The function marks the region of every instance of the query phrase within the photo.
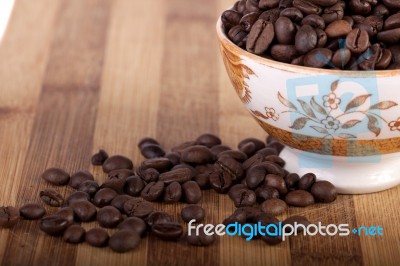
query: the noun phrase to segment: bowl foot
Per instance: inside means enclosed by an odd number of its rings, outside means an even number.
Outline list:
[[[376,192],[388,189],[396,186],[400,184],[400,153],[382,155],[358,157],[348,157],[324,155],[307,152],[287,147],[285,147],[280,155],[286,162],[285,168],[290,172],[298,173],[300,176],[311,171],[317,175],[317,179],[329,181],[335,185],[339,193],[344,194],[360,194]]]

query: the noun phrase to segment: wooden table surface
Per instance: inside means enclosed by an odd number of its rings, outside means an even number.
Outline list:
[[[136,145],[143,136],[157,137],[167,149],[184,140],[190,140],[205,132],[220,134],[225,144],[235,147],[242,138],[251,137],[265,138],[265,134],[245,110],[231,86],[219,55],[214,26],[217,17],[224,9],[233,4],[233,0],[34,0],[17,0],[8,27],[0,46],[0,205],[20,206],[31,201],[39,201],[38,192],[48,186],[39,177],[41,172],[51,166],[61,167],[70,172],[80,169],[89,169],[101,183],[106,177],[100,169],[89,165],[91,154],[103,147],[112,154],[123,154],[132,158],[137,165],[142,159]],[[307,208],[291,208],[282,218],[295,214],[305,214],[312,222],[333,223],[347,223],[351,226],[378,225],[384,228],[384,237],[352,236],[346,237],[293,237],[277,246],[268,246],[261,241],[248,242],[238,237],[221,237],[212,247],[189,247],[180,243],[163,242],[152,237],[144,239],[138,248],[126,254],[114,254],[109,248],[97,249],[84,244],[76,245],[66,244],[60,239],[47,236],[39,230],[37,222],[22,221],[12,230],[0,229],[0,261],[2,265],[268,265],[400,265],[400,187],[379,193],[353,196],[340,195],[335,203],[327,205],[320,204]],[[206,222],[219,223],[235,209],[228,197],[205,191],[201,205],[207,209]],[[183,205],[156,206],[177,215]],[[68,188],[61,188],[62,194],[69,192]]]

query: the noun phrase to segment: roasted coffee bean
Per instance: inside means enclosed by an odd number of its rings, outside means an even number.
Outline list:
[[[145,158],[150,159],[155,158],[162,157],[165,155],[165,151],[164,150],[160,145],[156,144],[145,144],[147,145],[142,145],[141,153]]]
[[[210,235],[206,235],[203,230],[200,230],[199,235],[194,234],[188,235],[187,236],[186,240],[189,245],[198,246],[208,246],[214,243],[215,241],[215,236],[214,234]]]
[[[226,172],[231,176],[233,180],[240,179],[244,176],[244,171],[242,166],[239,162],[232,158],[223,156],[219,158],[216,164],[221,167],[222,170]]]
[[[136,232],[129,230],[122,230],[115,232],[110,238],[107,245],[114,251],[119,253],[123,253],[131,250],[135,248],[139,245],[140,241],[140,237],[139,236]]]
[[[256,195],[254,191],[247,189],[241,189],[236,192],[232,199],[233,199],[234,204],[237,208],[241,207],[245,207],[252,206],[256,203]]]
[[[196,141],[186,141],[171,148],[171,151],[174,152],[182,153],[184,149],[188,148],[189,147],[197,145]],[[238,25],[237,25],[237,26],[241,27]]]
[[[248,155],[241,151],[235,150],[229,150],[222,152],[218,154],[218,160],[220,160],[220,158],[227,157],[231,158],[239,162],[243,162],[248,159]],[[252,144],[254,144],[253,142]]]
[[[303,190],[309,190],[314,183],[315,183],[316,179],[316,175],[312,173],[308,173],[304,175],[303,175],[300,179],[298,183],[298,189]]]
[[[141,218],[135,217],[129,217],[125,219],[118,225],[118,229],[121,230],[128,230],[133,231],[142,237],[145,235],[146,231],[146,224]]]
[[[382,56],[382,50],[379,44],[373,44],[369,49],[369,53],[364,54],[360,57],[364,59],[362,62],[361,61],[358,67],[363,70],[374,70],[375,68],[376,63],[379,61]]]
[[[281,10],[279,8],[276,8],[272,9],[262,12],[260,16],[259,15],[259,19],[261,19],[268,22],[273,23],[275,23],[278,18],[279,18]]]
[[[325,29],[325,23],[324,19],[320,16],[315,14],[310,14],[303,18],[301,22],[301,25],[309,25],[313,27],[314,28]]]
[[[126,179],[131,176],[134,176],[134,172],[132,170],[126,169],[120,169],[118,170],[114,170],[108,173],[108,178],[101,186],[101,188],[110,188],[116,191],[117,193],[122,194],[124,190],[125,182],[126,184]]]
[[[288,18],[283,16],[276,21],[275,26],[275,32],[277,40],[280,44],[290,44],[294,43],[294,39],[296,32],[296,28],[292,21]]]
[[[328,37],[331,38],[336,38],[340,37],[345,36],[351,32],[352,28],[350,24],[345,20],[338,20],[331,23],[326,27],[325,31]]]
[[[266,146],[264,142],[256,138],[246,138],[239,142],[238,147],[239,150],[244,145],[250,142],[253,143],[256,147],[256,151],[258,151],[262,149]]]
[[[96,206],[101,207],[105,206],[110,205],[111,201],[118,195],[116,191],[112,189],[108,188],[103,188],[99,190],[98,190],[94,196],[93,198],[93,202]]]
[[[54,215],[58,216],[67,220],[68,224],[68,225],[72,225],[74,222],[74,213],[72,208],[68,207],[64,207],[64,208],[59,209]]]
[[[250,143],[247,143],[240,148],[240,151],[244,153],[248,156],[251,156],[255,154],[256,152],[256,148],[254,143],[248,142]]]
[[[282,222],[282,225],[291,224],[289,225],[295,226],[295,222],[298,225],[303,225],[304,227],[304,228],[301,226],[297,226],[297,230],[296,233],[301,233],[310,223],[306,217],[298,215],[293,216],[289,217]]]
[[[218,157],[219,154],[225,151],[231,150],[231,148],[229,146],[220,144],[221,145],[216,145],[211,148],[210,147],[211,152],[215,155],[214,156]]]
[[[102,165],[109,156],[108,155],[108,154],[105,150],[101,149],[91,157],[91,161],[93,165]]]
[[[107,231],[101,228],[94,228],[89,230],[88,230],[85,235],[85,241],[90,245],[96,247],[103,247],[107,245],[109,238]]]
[[[0,208],[0,228],[10,228],[16,225],[19,220],[19,211],[15,207],[9,206],[3,206],[1,207]]]
[[[153,204],[149,202],[141,199],[135,198],[134,198],[125,202],[124,207],[124,212],[129,216],[135,216],[140,218],[144,218],[150,214],[153,210]]]
[[[67,205],[69,205],[73,202],[85,200],[83,201],[89,201],[90,199],[90,195],[88,193],[81,191],[77,191],[72,193],[67,197],[66,201]]]
[[[317,43],[317,35],[315,30],[309,25],[303,25],[297,32],[295,36],[295,47],[298,52],[302,54],[304,54],[310,51],[316,47]]]
[[[295,65],[302,66],[304,65],[303,61],[304,59],[304,55],[303,55],[301,56],[300,56],[294,59],[290,62],[290,64]]]
[[[389,14],[390,13],[388,8],[384,5],[383,4],[379,4],[375,6],[373,10],[372,15],[382,18],[387,17]]]
[[[300,179],[299,175],[295,173],[291,173],[287,175],[284,178],[285,183],[288,190],[290,191],[294,190],[298,187],[298,183]]]
[[[258,12],[252,12],[245,15],[241,18],[240,23],[241,27],[247,32],[248,32],[252,29],[251,28],[258,19],[260,15],[260,13]]]
[[[395,29],[382,31],[383,32],[378,33],[377,37],[379,41],[389,44],[395,44],[399,43],[400,39],[400,27]]]
[[[167,185],[171,184],[173,182],[184,183],[190,180],[192,176],[192,170],[191,170],[188,168],[182,168],[178,169],[172,170],[171,171],[163,173],[159,176],[159,180],[164,182]]]
[[[284,149],[285,145],[277,141],[276,142],[268,143],[269,144],[265,147],[269,149],[273,149],[277,152],[276,153],[275,155],[279,155],[282,150]],[[267,155],[272,155],[270,154],[264,154]],[[259,152],[262,150],[258,151]]]
[[[294,0],[293,2],[293,6],[300,10],[303,14],[321,14],[323,10],[320,6],[314,4],[310,1],[306,0]]]
[[[284,167],[286,163],[282,158],[276,155],[267,155],[269,156],[265,156],[264,160],[267,161],[272,162],[280,166],[280,167]]]
[[[223,171],[216,171],[210,174],[209,178],[210,184],[211,187],[218,193],[227,193],[229,190],[232,184],[232,178],[231,174],[226,171],[221,170]]]
[[[122,216],[119,210],[116,208],[112,206],[106,206],[104,207],[103,207],[98,210],[96,218],[100,226],[107,228],[113,228],[117,226],[122,220]]]
[[[155,169],[153,168],[149,168],[145,169],[139,168],[138,173],[138,174],[142,180],[146,182],[146,183],[151,182],[158,181],[160,173]]]
[[[148,201],[155,201],[159,199],[162,195],[164,191],[165,183],[162,181],[159,181],[155,182],[151,182],[145,186],[141,193],[141,197]]]
[[[214,162],[215,158],[210,149],[204,146],[200,145],[197,145],[189,147],[182,151],[181,158],[182,161],[187,163],[200,164],[205,164]]]
[[[42,191],[40,191],[39,195],[41,199],[45,204],[55,207],[60,207],[64,203],[64,199],[62,195],[57,191],[53,189],[46,189]]]
[[[65,242],[72,243],[80,243],[84,241],[86,230],[79,225],[71,225],[64,231],[63,238]]]
[[[288,45],[276,44],[278,45],[273,45],[271,48],[271,54],[272,58],[278,61],[286,63],[289,63],[299,55],[294,45]]]
[[[69,182],[70,178],[69,174],[63,170],[59,168],[48,168],[41,176],[41,178],[50,183],[54,185],[59,186],[65,185]]]
[[[346,65],[347,65],[351,58],[351,52],[349,49],[345,48],[344,49],[340,49],[335,52],[332,57],[332,62],[335,66],[339,68],[344,69]]]
[[[201,200],[202,196],[200,188],[196,182],[192,181],[185,182],[182,186],[183,197],[185,201],[186,202],[190,204],[195,204],[199,202]]]
[[[318,41],[317,42],[317,48],[321,48],[325,46],[328,40],[328,38],[325,31],[318,28],[317,27],[316,32]]]
[[[337,3],[340,0],[308,0],[309,2],[322,7],[328,7],[333,5]]]
[[[351,11],[355,14],[365,15],[370,13],[372,9],[372,8],[369,2],[368,1],[360,0],[350,0],[349,3],[349,7]]]
[[[259,1],[261,0],[247,0],[246,3],[246,7],[247,11],[252,12],[256,12],[260,10],[259,7]]]
[[[396,10],[400,9],[400,2],[399,2],[396,0],[382,0],[383,4],[390,9],[393,8],[391,9],[396,9]]]
[[[97,182],[96,181],[88,180],[87,181],[83,181],[79,186],[78,191],[81,191],[86,193],[90,196],[92,196],[99,190],[99,186]]]
[[[238,46],[243,48],[245,47],[248,33],[239,25],[236,25],[229,30],[228,35],[229,39]]]
[[[104,172],[108,173],[114,170],[121,169],[128,169],[132,170],[133,169],[133,165],[132,161],[128,158],[124,156],[120,155],[115,155],[110,157],[103,163],[102,167]]]
[[[240,208],[234,211],[234,213],[225,219],[224,218],[223,224],[226,225],[232,224],[236,222],[240,224],[242,224],[246,222],[247,218],[247,213],[244,209]]]
[[[259,3],[259,8],[264,9],[266,9],[278,7],[280,0],[260,0]]]
[[[163,201],[167,203],[173,203],[177,202],[181,199],[182,195],[182,189],[181,185],[177,182],[172,182],[172,183],[166,186],[165,191],[163,197]]]
[[[281,214],[286,211],[288,207],[286,203],[282,200],[275,198],[271,199],[269,199],[265,201],[261,204],[261,210],[266,213],[273,216],[277,216],[277,215]]]
[[[179,223],[169,222],[167,223],[158,223],[153,225],[152,229],[152,233],[157,237],[163,240],[170,241],[176,241],[181,236],[183,232],[183,228],[182,227]]]
[[[311,193],[317,201],[325,203],[329,203],[335,201],[337,197],[337,193],[336,189],[334,185],[328,181],[317,181],[312,185],[311,189]]]
[[[121,212],[123,212],[123,206],[125,202],[133,198],[134,197],[124,194],[122,195],[117,195],[111,202],[111,206],[115,207],[116,208]]]
[[[300,22],[304,17],[302,12],[298,9],[294,7],[289,7],[284,9],[280,12],[280,16],[283,17],[287,17],[294,22]]]
[[[182,220],[188,223],[192,220],[194,219],[196,223],[203,221],[203,220],[205,216],[205,210],[201,207],[197,205],[190,205],[185,207],[181,210],[181,214]]]
[[[347,47],[351,52],[359,54],[367,50],[367,49],[369,45],[369,38],[368,34],[365,30],[361,30],[356,28],[357,29],[354,29],[347,35],[346,40],[346,45]],[[379,34],[378,37],[379,39]]]
[[[165,212],[156,211],[151,213],[145,218],[145,221],[147,225],[147,226],[151,231],[152,226],[158,223],[162,223],[171,222],[173,221],[173,219],[171,215]]]
[[[314,204],[314,198],[312,194],[307,191],[303,190],[293,190],[295,191],[291,191],[286,195],[285,200],[288,205],[292,206],[301,207],[305,207]]]
[[[171,162],[173,166],[178,165],[180,162],[181,155],[179,153],[175,152],[168,152],[165,154],[165,158],[169,159]]]
[[[233,185],[229,190],[228,195],[232,200],[236,196],[239,191],[243,189],[247,189],[247,186],[243,184],[235,184],[237,185]]]
[[[240,20],[242,16],[239,13],[239,12],[232,10],[227,10],[222,13],[221,18],[223,24],[226,30],[228,30],[237,25],[240,23]]]
[[[392,60],[392,54],[390,50],[388,49],[382,49],[381,54],[381,58],[376,62],[375,67],[376,70],[383,70],[387,68],[391,62]]]
[[[279,198],[279,192],[276,188],[266,185],[262,185],[255,190],[257,201],[257,202],[261,203],[268,199]]]
[[[265,177],[264,183],[265,185],[273,187],[277,189],[280,195],[284,195],[288,192],[284,179],[280,176],[273,174],[267,174]]]
[[[42,218],[39,224],[39,228],[45,233],[53,236],[57,236],[63,234],[63,233],[67,228],[69,226],[69,222],[65,219],[64,218],[57,215],[51,215]]]
[[[160,145],[160,143],[156,140],[154,138],[148,137],[146,137],[142,139],[138,142],[138,147],[141,151],[144,147],[145,146],[151,144]]]
[[[280,8],[282,9],[287,8],[292,6],[292,4],[293,0],[280,0],[279,7]]]
[[[69,185],[73,188],[76,189],[78,189],[81,183],[87,180],[92,180],[93,182],[94,178],[93,176],[89,171],[85,170],[81,170],[81,171],[76,172],[71,176]]]
[[[324,48],[316,48],[311,51],[305,55],[304,60],[304,66],[312,67],[317,68],[321,68],[325,66],[331,61],[332,55],[332,51],[328,49]]]
[[[247,171],[246,180],[246,184],[250,189],[254,189],[258,187],[264,180],[267,173],[266,169],[260,164],[251,168]]]
[[[39,219],[45,215],[46,213],[46,209],[45,211],[44,207],[39,204],[33,203],[29,203],[24,205],[19,209],[20,215],[22,217],[29,220],[34,220]]]
[[[246,50],[253,53],[257,54],[261,54],[265,52],[269,47],[273,40],[275,35],[274,29],[274,25],[273,24],[262,19],[258,19],[254,24],[247,38],[246,46]]]
[[[336,20],[341,20],[344,16],[344,9],[340,2],[336,4],[329,7],[325,8],[322,15],[321,16],[324,20],[326,25]]]
[[[73,209],[75,217],[78,221],[84,222],[88,222],[94,220],[96,216],[97,212],[96,207],[91,203],[87,201],[73,201],[69,206]]]

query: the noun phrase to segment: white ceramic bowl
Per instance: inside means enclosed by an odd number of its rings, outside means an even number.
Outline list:
[[[228,74],[237,94],[250,113],[265,131],[288,146],[281,154],[287,161],[287,170],[300,173],[315,172],[319,178],[332,181],[341,193],[352,194],[375,192],[393,187],[400,183],[400,70],[368,71],[349,71],[309,68],[287,64],[271,60],[249,53],[232,43],[225,35],[220,18],[217,23],[217,32],[222,57]]]

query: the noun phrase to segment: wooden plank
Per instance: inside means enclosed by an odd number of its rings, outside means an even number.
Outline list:
[[[57,2],[49,0],[37,3],[27,0],[18,0],[15,4],[5,35],[0,44],[0,132],[0,205],[15,205],[17,198],[17,190],[24,184],[21,176],[24,166],[24,162],[28,147],[38,98],[40,93],[42,80],[46,65],[53,28],[53,22],[57,7]],[[11,235],[17,235],[21,237],[15,228],[14,230],[0,230],[0,258],[3,258],[5,253],[8,248],[6,239]],[[36,25],[36,29],[31,31],[31,25]],[[47,13],[42,14],[45,8]]]
[[[400,211],[398,204],[400,201],[400,186],[383,192],[354,196],[355,215],[357,222],[357,226],[379,226],[383,228],[383,236],[367,236],[363,234],[361,235],[360,239],[363,256],[363,261],[365,265],[398,265],[400,260]]]
[[[92,0],[83,2],[79,0],[66,0],[61,3],[57,19],[56,30],[43,83],[30,142],[21,176],[22,182],[16,192],[16,205],[20,206],[29,201],[38,201],[38,192],[47,186],[39,177],[40,173],[50,166],[62,167],[70,172],[87,167],[92,148],[92,138],[96,113],[97,97],[100,86],[100,81],[108,19],[109,1],[104,0],[100,1]],[[76,252],[76,246],[68,245],[58,239],[45,236],[43,232],[39,231],[37,222],[24,221],[18,224],[15,230],[15,234],[10,235],[7,241],[8,248],[5,253],[2,261],[3,265],[70,265],[75,258]],[[67,189],[63,188],[60,192],[65,193]]]

